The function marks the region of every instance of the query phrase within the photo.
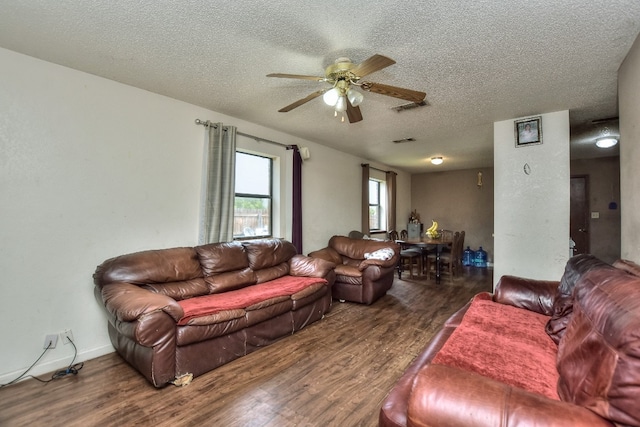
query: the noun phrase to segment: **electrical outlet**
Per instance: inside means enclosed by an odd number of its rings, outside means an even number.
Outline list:
[[[46,335],[44,344],[43,348],[46,349],[52,349],[56,347],[58,337],[57,333],[52,335]]]
[[[71,343],[71,341],[74,341],[71,329],[65,329],[64,331],[60,333],[60,336],[62,340],[64,345]]]

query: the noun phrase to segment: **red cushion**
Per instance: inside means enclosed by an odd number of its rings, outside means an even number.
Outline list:
[[[475,299],[471,304],[462,321],[433,360],[433,363],[442,364],[477,373],[512,386],[543,395],[552,399],[559,400],[557,389],[559,375],[555,365],[557,353],[557,346],[545,332],[545,325],[550,317],[524,309],[498,303],[489,300]]]
[[[275,297],[291,295],[304,289],[312,284],[321,283],[327,283],[326,279],[309,277],[297,277],[287,275],[274,280],[232,291],[181,300],[178,303],[184,311],[184,316],[179,320],[178,325],[186,325],[190,319],[197,317],[216,313],[225,310],[245,308],[262,301]]]

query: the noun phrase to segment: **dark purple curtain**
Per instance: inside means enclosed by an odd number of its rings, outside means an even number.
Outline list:
[[[297,249],[298,253],[302,254],[302,182],[302,158],[297,145],[293,145],[293,175],[292,198],[292,242]]]
[[[369,164],[361,164],[362,168],[362,189],[361,212],[361,232],[366,235],[370,235],[369,210],[369,186],[370,168]]]

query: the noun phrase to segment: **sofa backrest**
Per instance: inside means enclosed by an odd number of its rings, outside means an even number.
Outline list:
[[[292,243],[282,239],[261,239],[263,240],[241,241],[208,244],[197,246],[144,251],[111,258],[98,266],[94,275],[94,283],[100,288],[111,283],[122,282],[134,284],[179,300],[208,294],[224,292],[275,279],[289,273],[289,260],[298,252]]]
[[[636,276],[640,276],[640,265],[639,265],[632,261],[623,259],[619,259],[614,262],[613,266],[617,268],[625,271],[630,274],[632,274]]]
[[[140,285],[152,283],[163,283],[189,280],[203,276],[198,257],[195,250],[189,247],[144,251],[118,256],[107,260],[99,266],[93,276],[95,284],[100,287],[115,282],[125,282]]]
[[[260,240],[255,240],[243,241],[242,243],[247,253],[250,268],[255,271],[276,266],[291,259],[293,256],[297,254],[297,250],[291,242],[281,239],[264,239]]]
[[[575,287],[582,277],[590,271],[596,269],[615,269],[613,267],[590,254],[581,254],[570,258],[565,267],[565,270],[558,287],[558,291],[553,304],[553,311],[551,317],[546,326],[546,331],[557,345],[565,332],[566,328],[571,319],[573,303],[573,295]]]
[[[297,249],[291,242],[281,239],[263,239],[259,240],[242,241],[242,244],[247,254],[249,266],[255,273],[256,282],[261,283],[269,281],[283,276],[289,274],[290,269],[289,260],[297,254]]]
[[[368,239],[354,239],[344,236],[333,236],[329,241],[328,246],[333,249],[343,257],[343,263],[358,266],[359,262],[365,259],[365,254],[370,253],[383,248],[391,248],[395,249],[397,245],[394,242]]]
[[[256,278],[254,272],[249,266],[249,262],[245,248],[238,240],[231,242],[215,243],[198,246],[195,249],[198,254],[199,260],[203,270],[204,278],[208,288],[208,293],[213,294],[237,289],[251,285],[256,283]]]
[[[573,294],[573,313],[558,347],[557,365],[560,376],[558,391],[562,400],[584,406],[601,416],[621,425],[640,426],[640,278],[615,268],[603,267],[589,270],[577,281]]]

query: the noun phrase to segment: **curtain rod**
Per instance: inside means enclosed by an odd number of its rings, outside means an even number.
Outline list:
[[[396,173],[396,172],[389,170],[384,170],[373,167],[366,163],[362,163],[361,165],[362,167],[367,166],[371,169],[381,172],[388,173]]]
[[[264,142],[284,147],[288,150],[293,149],[295,145],[288,145],[278,142],[266,139],[252,135],[237,131],[235,134],[247,137],[253,139],[257,142]],[[216,127],[214,123],[210,122],[209,120],[203,121],[199,119],[195,119],[195,124],[205,126],[211,126]]]

